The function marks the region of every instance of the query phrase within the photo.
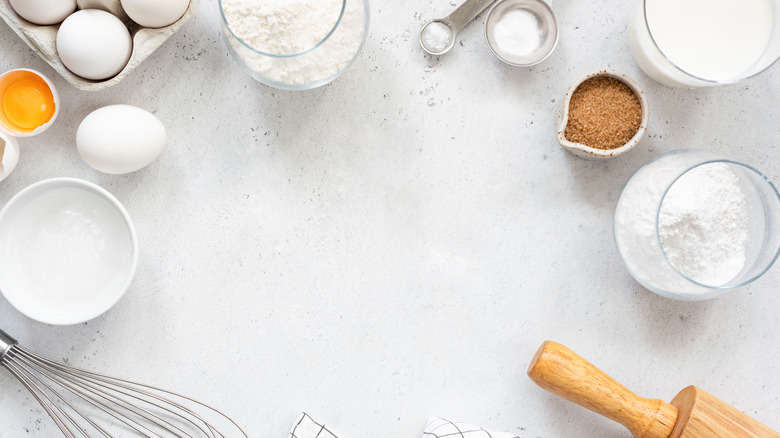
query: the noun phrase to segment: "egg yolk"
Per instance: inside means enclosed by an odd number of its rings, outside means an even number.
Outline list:
[[[55,109],[53,94],[44,80],[37,77],[22,78],[12,83],[4,90],[2,98],[2,111],[9,122],[24,131],[31,131],[49,121],[53,116]]]

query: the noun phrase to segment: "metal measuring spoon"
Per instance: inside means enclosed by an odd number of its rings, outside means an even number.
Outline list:
[[[485,36],[489,47],[496,57],[507,64],[524,67],[532,66],[545,60],[553,51],[557,44],[559,34],[557,20],[551,8],[552,0],[498,0],[488,12],[485,23]],[[513,53],[504,49],[496,41],[495,29],[497,25],[505,15],[514,11],[523,11],[533,14],[538,23],[539,41],[539,46],[527,53]]]
[[[447,53],[454,45],[456,35],[464,26],[496,0],[467,0],[445,18],[437,19],[428,22],[422,27],[419,37],[420,43],[423,49],[428,53],[432,55],[441,55]]]

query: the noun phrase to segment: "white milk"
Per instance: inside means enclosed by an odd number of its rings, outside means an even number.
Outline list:
[[[690,75],[710,81],[727,81],[739,78],[760,58],[771,38],[773,23],[773,3],[769,0],[646,0],[647,27],[641,8],[634,18],[630,35],[632,54],[642,69],[653,78],[668,85],[703,85],[707,84],[674,69],[663,56]],[[647,30],[649,25],[651,35],[663,55],[656,49]]]
[[[42,305],[63,310],[74,309],[96,299],[102,299],[107,291],[115,289],[128,279],[128,267],[132,258],[132,239],[122,214],[108,201],[85,189],[76,187],[62,187],[45,192],[21,206],[4,233],[8,233],[7,251],[10,255],[12,278],[7,279]]]

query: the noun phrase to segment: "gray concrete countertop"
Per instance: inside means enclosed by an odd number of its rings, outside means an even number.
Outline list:
[[[253,81],[229,55],[221,38],[216,0],[205,0],[194,18],[119,84],[102,92],[81,92],[68,85],[5,25],[0,25],[0,69],[31,67],[51,76],[61,95],[62,111],[54,126],[38,137],[21,140],[22,158],[14,174],[0,184],[0,205],[29,184],[55,176],[79,177],[99,184],[123,201],[136,224],[142,252],[135,282],[120,303],[98,319],[74,326],[49,326],[27,319],[0,297],[0,327],[32,350],[77,366],[174,389],[216,406],[233,416],[253,437],[284,438],[301,410],[329,426],[343,438],[419,438],[429,416],[443,416],[529,437],[615,438],[628,436],[620,426],[538,389],[524,374],[537,347],[547,338],[567,345],[641,395],[668,400],[686,385],[695,384],[780,431],[780,298],[777,266],[753,284],[714,301],[685,303],[659,297],[638,285],[623,267],[612,238],[612,210],[624,182],[641,164],[661,153],[682,148],[706,148],[755,166],[777,184],[780,173],[780,71],[777,66],[743,84],[696,90],[665,88],[641,73],[629,54],[626,29],[635,1],[555,1],[561,29],[559,46],[550,58],[534,68],[510,68],[492,56],[483,38],[484,13],[462,31],[452,52],[439,58],[425,55],[416,39],[423,22],[448,13],[456,4],[448,1],[373,1],[370,38],[351,70],[328,86],[305,92],[283,92]],[[565,151],[555,142],[556,109],[572,80],[603,67],[627,72],[645,88],[652,110],[646,139],[626,155],[603,163],[584,160]],[[133,104],[153,112],[167,127],[170,141],[160,158],[139,172],[119,177],[97,173],[81,160],[74,145],[77,126],[91,110],[113,103]],[[54,424],[8,372],[0,372],[0,438],[56,436]]]

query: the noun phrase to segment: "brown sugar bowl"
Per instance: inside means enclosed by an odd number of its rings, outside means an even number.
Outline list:
[[[626,152],[636,145],[645,133],[649,116],[649,106],[644,92],[634,80],[622,73],[612,70],[600,70],[588,74],[575,81],[567,92],[561,108],[557,136],[560,145],[576,155],[589,159],[603,159],[615,157]]]

